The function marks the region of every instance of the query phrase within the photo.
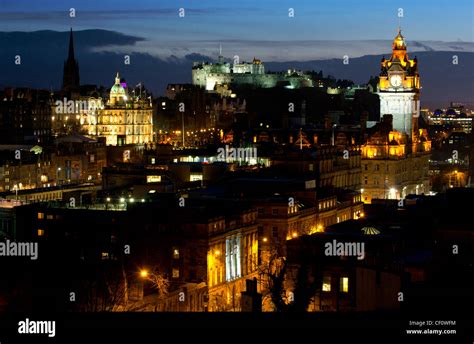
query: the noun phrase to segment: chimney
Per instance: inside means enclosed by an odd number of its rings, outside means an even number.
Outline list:
[[[385,114],[387,115],[383,115],[383,117],[382,122],[386,125],[390,132],[391,131],[393,130],[393,115],[389,114]]]
[[[362,141],[365,142],[365,139],[367,127],[368,115],[369,115],[367,111],[363,111],[360,116],[361,134]]]

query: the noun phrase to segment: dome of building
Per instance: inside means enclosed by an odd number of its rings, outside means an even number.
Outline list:
[[[127,99],[127,92],[126,90],[121,83],[119,73],[117,72],[115,80],[115,84],[112,87],[110,91],[110,104],[114,104],[121,101],[126,101]]]
[[[404,38],[401,34],[401,30],[399,29],[398,33],[393,42],[393,49],[396,50],[406,50],[406,46]]]
[[[112,94],[114,94],[114,96],[122,96],[126,93],[124,88],[120,82],[120,79],[118,71],[115,79],[115,83],[112,87],[110,92],[112,97]]]

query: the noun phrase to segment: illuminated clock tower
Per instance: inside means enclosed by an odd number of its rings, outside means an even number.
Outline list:
[[[381,72],[379,76],[378,93],[380,100],[380,112],[381,116],[388,114],[393,115],[393,129],[402,133],[406,133],[410,139],[414,140],[414,135],[417,135],[417,123],[420,111],[420,103],[419,98],[420,84],[417,59],[410,60],[407,54],[405,41],[400,29],[394,40],[392,47],[392,55],[388,61],[384,57],[381,62]]]

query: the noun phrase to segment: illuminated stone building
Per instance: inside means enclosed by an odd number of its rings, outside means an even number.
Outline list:
[[[151,99],[144,99],[137,96],[132,96],[128,94],[126,84],[120,80],[118,72],[114,84],[110,91],[109,100],[104,104],[100,104],[97,106],[87,106],[88,110],[80,114],[80,121],[82,130],[88,135],[92,136],[105,137],[107,145],[144,144],[153,143],[153,111]]]
[[[431,149],[431,142],[428,137],[427,130],[418,130],[418,123],[420,112],[420,80],[418,72],[418,63],[416,59],[410,60],[407,54],[405,41],[399,29],[392,45],[392,57],[387,60],[383,58],[381,64],[381,72],[379,76],[378,93],[380,100],[380,112],[383,120],[371,129],[366,142],[362,147],[362,187],[363,201],[369,203],[374,199],[399,199],[404,198],[409,194],[421,194],[430,192],[429,173],[429,160]]]
[[[380,100],[380,114],[392,114],[393,118],[393,129],[401,133],[405,133],[411,138],[417,134],[417,123],[420,112],[420,101],[419,97],[420,89],[420,80],[418,72],[418,63],[416,57],[412,60],[408,59],[407,49],[404,38],[399,30],[398,34],[395,38],[392,45],[392,56],[387,61],[384,57],[381,62],[381,72],[379,76],[378,93]]]
[[[223,56],[220,55],[217,63],[213,63],[205,62],[201,63],[195,62],[192,69],[192,83],[201,87],[208,91],[213,91],[218,85],[240,85],[247,84],[265,88],[269,88],[274,87],[278,84],[282,84],[288,88],[314,87],[310,76],[298,71],[289,69],[286,73],[265,73],[264,63],[261,60],[254,58],[252,63],[240,62],[236,61],[232,64],[225,62]]]
[[[386,115],[383,122],[376,126],[373,133],[362,147],[362,193],[364,202],[369,203],[374,199],[401,199],[410,194],[416,194],[429,193],[430,189],[429,170],[429,160],[431,152],[431,142],[427,137],[427,130],[419,130],[418,137],[418,142],[410,143],[407,135],[391,129],[391,116]]]

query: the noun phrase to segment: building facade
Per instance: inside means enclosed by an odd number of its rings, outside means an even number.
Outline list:
[[[108,101],[104,103],[101,99],[87,99],[88,104],[94,102],[91,106],[86,106],[86,111],[82,111],[79,115],[82,130],[89,136],[105,137],[107,145],[144,144],[153,143],[153,108],[151,99],[143,99],[138,96],[129,95],[127,89],[127,85],[121,81],[118,72],[114,84],[111,88]]]

